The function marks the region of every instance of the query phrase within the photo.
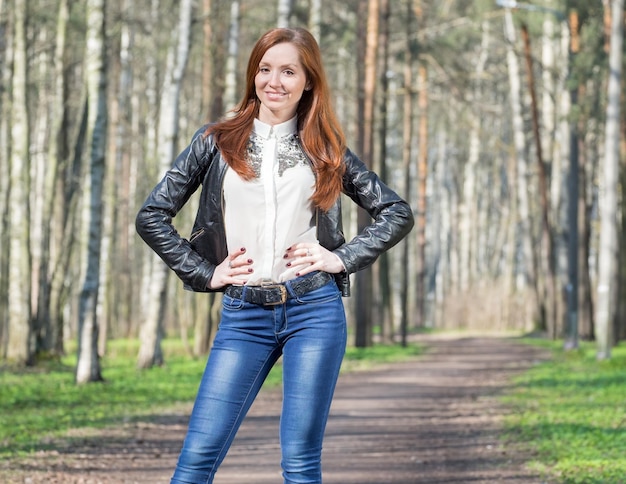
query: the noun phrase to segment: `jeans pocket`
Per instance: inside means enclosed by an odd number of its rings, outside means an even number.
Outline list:
[[[224,293],[222,300],[222,306],[223,310],[237,311],[242,309],[246,303],[242,299],[234,298]]]

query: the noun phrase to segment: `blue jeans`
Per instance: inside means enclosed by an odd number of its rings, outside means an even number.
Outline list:
[[[289,298],[285,303],[274,306],[260,306],[224,295],[221,320],[198,392],[189,423],[188,430],[171,484],[212,484],[216,470],[223,460],[238,429],[270,370],[282,354],[283,360],[283,404],[280,422],[281,465],[285,484],[308,483],[321,483],[321,456],[323,436],[335,387],[346,345],[346,319],[340,292],[333,281],[298,298]]]

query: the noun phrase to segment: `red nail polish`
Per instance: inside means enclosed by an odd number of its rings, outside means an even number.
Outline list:
[[[287,267],[291,267],[291,262],[290,262],[286,264]]]
[[[250,267],[248,270],[249,273],[252,273],[253,271],[252,267],[251,269]]]
[[[299,277],[300,275],[299,271],[298,273],[294,274]]]
[[[252,263],[254,261],[252,259],[248,259],[247,261],[248,263]]]
[[[245,247],[243,247],[239,250],[242,252],[245,252],[246,248],[245,250]]]

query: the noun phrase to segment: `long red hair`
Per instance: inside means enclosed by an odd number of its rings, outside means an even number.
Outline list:
[[[265,33],[256,43],[250,55],[247,68],[245,94],[230,116],[210,126],[207,130],[207,134],[213,134],[217,145],[226,162],[244,179],[252,179],[255,175],[246,158],[246,151],[254,120],[258,116],[260,103],[256,95],[255,80],[261,60],[268,49],[280,43],[291,43],[297,48],[301,62],[306,72],[307,84],[310,89],[304,91],[297,108],[298,125],[299,135],[303,149],[312,162],[316,177],[316,186],[312,199],[314,204],[325,211],[331,208],[340,194],[342,187],[342,176],[345,168],[342,162],[345,149],[345,137],[331,104],[330,93],[324,70],[319,47],[314,37],[306,29],[276,28]]]

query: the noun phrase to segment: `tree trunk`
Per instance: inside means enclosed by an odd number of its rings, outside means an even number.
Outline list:
[[[229,110],[233,108],[237,102],[237,70],[238,62],[239,38],[240,10],[239,1],[236,0],[231,3],[230,22],[230,26],[228,40],[228,55],[226,63],[226,76],[224,98],[225,108]]]
[[[277,9],[278,14],[277,19],[277,27],[281,28],[285,28],[289,27],[290,19],[292,14],[293,4],[293,0],[278,0]]]
[[[30,190],[30,139],[27,94],[26,9],[26,0],[15,0],[13,23],[14,30],[11,116],[11,151],[9,169],[9,259],[8,302],[9,310],[7,358],[22,364],[32,364],[33,352],[33,335],[31,323],[31,260],[29,252],[30,240],[30,204],[29,200]]]
[[[180,7],[180,14],[178,28],[175,39],[168,54],[168,67],[165,77],[159,117],[159,162],[162,174],[169,168],[176,154],[177,141],[179,128],[179,107],[181,86],[189,53],[193,0],[182,0]],[[141,345],[139,350],[137,366],[141,368],[148,368],[154,365],[162,364],[162,353],[160,345],[163,332],[163,321],[167,298],[167,286],[169,270],[154,254],[155,261],[149,289],[150,296],[148,300],[149,308],[141,329]]]
[[[115,135],[111,148],[113,154],[111,176],[116,182],[111,184],[114,189],[112,196],[115,200],[114,212],[115,234],[112,238],[113,242],[112,253],[108,254],[112,263],[111,269],[116,275],[114,283],[104,281],[109,287],[111,301],[107,303],[109,318],[115,321],[118,329],[124,328],[123,335],[129,335],[135,313],[133,291],[135,286],[131,250],[131,243],[134,232],[132,223],[134,208],[133,203],[133,160],[134,142],[133,129],[134,117],[139,115],[134,109],[133,93],[134,89],[133,56],[133,48],[135,44],[135,36],[130,22],[134,15],[134,4],[128,0],[124,0],[123,6],[124,18],[120,31],[120,48],[118,58],[119,69],[114,69],[119,82],[114,104],[117,108],[116,123],[111,122],[111,129],[115,123]]]
[[[406,200],[410,200],[411,186],[411,167],[413,136],[413,120],[414,104],[413,81],[414,45],[412,40],[414,25],[413,19],[414,15],[413,1],[408,1],[407,6],[405,24],[405,57],[403,65],[403,82],[404,86],[403,95],[402,126],[402,163],[405,183],[404,188],[404,196]],[[411,312],[411,301],[409,297],[409,283],[410,247],[409,240],[403,241],[401,282],[400,291],[400,305],[401,309],[400,322],[400,333],[402,346],[406,346],[409,326],[409,319]]]
[[[367,23],[365,43],[365,56],[364,93],[362,117],[363,121],[361,150],[360,151],[363,162],[369,167],[373,167],[373,157],[374,113],[376,89],[376,76],[379,23],[379,0],[368,0]],[[372,301],[373,297],[373,279],[371,267],[360,271],[356,275],[356,323],[355,346],[360,347],[366,347],[372,345],[373,313]],[[361,208],[358,212],[358,231],[360,232],[371,223],[371,217]]]
[[[571,126],[568,119],[571,111],[571,100],[567,85],[569,77],[569,58],[568,54],[570,39],[570,34],[566,24],[562,21],[560,52],[561,50],[561,58],[557,68],[560,74],[554,95],[556,100],[556,109],[555,118],[557,122],[552,152],[551,186],[550,191],[553,231],[554,231],[555,267],[558,293],[557,295],[560,319],[557,320],[556,334],[562,334],[567,320],[567,288],[568,282],[567,237],[567,180],[570,168],[571,134]]]
[[[51,120],[47,93],[41,93],[39,103],[33,108],[33,123],[30,160],[31,169],[30,178],[30,231],[31,285],[31,304],[32,326],[34,342],[34,353],[47,352],[46,341],[50,332],[47,304],[47,248],[43,245],[46,238],[44,225],[48,226],[52,221],[47,213],[50,206],[49,202],[45,199],[48,176],[53,171],[53,165],[46,155],[47,147],[49,143],[48,134]],[[42,50],[33,57],[31,71],[40,79],[50,79],[49,68],[51,61],[48,50]],[[49,43],[49,31],[46,25],[42,25],[34,41]]]
[[[600,360],[610,358],[614,339],[612,327],[615,310],[615,298],[617,286],[617,261],[616,256],[618,248],[618,216],[617,212],[620,146],[620,91],[622,64],[623,26],[624,0],[613,0],[611,13],[612,21],[609,63],[609,75],[606,129],[606,151],[600,181],[599,199],[600,221],[600,232],[598,274],[596,316],[597,355]]]
[[[59,5],[55,47],[52,63],[54,90],[52,94],[50,120],[51,118],[51,132],[49,137],[46,161],[46,175],[42,192],[44,199],[42,210],[41,258],[39,284],[39,295],[37,307],[37,350],[61,354],[63,350],[62,323],[53,310],[53,305],[56,296],[53,283],[54,269],[61,251],[56,242],[60,224],[54,209],[57,205],[59,193],[56,189],[60,172],[59,167],[61,163],[65,163],[68,155],[64,122],[66,118],[66,83],[65,64],[66,42],[69,17],[69,6],[67,0],[60,0]]]
[[[526,155],[526,143],[522,113],[521,79],[519,63],[514,50],[516,42],[515,30],[511,11],[507,9],[505,13],[505,28],[507,39],[507,62],[509,75],[512,123],[515,156],[517,167],[516,181],[517,185],[517,205],[519,236],[521,240],[521,266],[517,272],[517,290],[522,292],[529,288],[536,289],[536,280],[532,245],[528,187],[527,181],[528,177],[528,171]],[[536,308],[532,308],[533,317],[536,317]]]
[[[459,208],[459,243],[460,273],[459,290],[461,294],[467,293],[479,276],[475,271],[478,264],[478,234],[479,230],[478,215],[478,208],[480,195],[477,189],[479,163],[481,154],[481,133],[484,128],[481,121],[481,114],[477,112],[471,114],[471,124],[469,136],[469,151],[467,161],[464,166],[462,201]],[[475,81],[472,87],[472,99],[475,105],[481,102],[482,81],[486,63],[488,59],[488,48],[490,40],[489,22],[482,22],[482,28],[481,45],[475,68]],[[472,312],[463,311],[464,316]]]
[[[5,358],[8,332],[8,289],[9,255],[8,250],[1,250],[0,255],[0,358]],[[1,90],[0,95],[0,173],[10,173],[10,121],[11,114],[10,99],[8,90]],[[0,0],[0,44],[3,48],[0,57],[0,85],[10,85],[12,75],[9,61],[12,57],[12,42],[10,30],[10,24],[7,20],[7,10],[5,1]],[[9,248],[10,244],[8,234],[8,216],[9,176],[0,177],[0,246]]]
[[[203,22],[203,47],[202,78],[202,114],[207,117],[207,121],[211,122],[211,113],[212,99],[214,80],[214,68],[213,70],[214,56],[213,45],[215,41],[215,34],[212,27],[212,13],[213,9],[212,0],[203,0],[203,8],[202,12]]]
[[[311,33],[316,39],[319,43],[321,40],[322,9],[322,0],[310,0],[309,17],[309,29]]]
[[[381,17],[379,44],[382,48],[381,59],[381,66],[379,75],[380,83],[380,96],[379,110],[380,118],[379,127],[378,172],[383,181],[388,179],[387,153],[388,125],[389,85],[388,79],[389,61],[389,21],[390,13],[389,0],[380,0]],[[391,294],[392,294],[390,281],[391,277],[390,270],[390,258],[388,252],[381,254],[378,264],[378,280],[380,299],[379,321],[381,341],[393,342],[393,322],[394,318]]]
[[[417,218],[416,222],[417,236],[416,309],[416,326],[420,328],[425,326],[425,306],[426,286],[426,226],[428,162],[428,72],[425,64],[421,61],[418,66],[418,102],[419,116],[417,172],[418,181],[417,196]]]
[[[433,199],[436,206],[435,211],[439,216],[433,231],[434,237],[434,244],[433,258],[437,266],[435,281],[435,307],[432,327],[443,328],[446,320],[446,296],[450,292],[452,263],[451,265],[451,249],[450,237],[451,229],[451,221],[454,203],[451,188],[454,184],[449,182],[452,177],[452,170],[449,165],[450,162],[446,152],[447,142],[447,134],[445,129],[438,129],[437,150],[437,159],[435,163],[435,175],[433,179]]]
[[[90,143],[89,156],[90,166],[89,235],[87,244],[87,267],[79,304],[78,351],[76,371],[76,383],[81,384],[102,380],[98,351],[99,324],[97,311],[100,280],[100,270],[103,204],[103,181],[105,169],[105,160],[107,116],[106,92],[107,88],[105,47],[105,0],[87,0],[87,30],[85,67],[86,73],[88,112],[88,139]]]
[[[578,319],[579,305],[579,247],[578,220],[579,216],[578,209],[580,192],[579,167],[579,141],[577,119],[570,119],[569,136],[569,167],[567,179],[567,259],[568,275],[566,289],[567,306],[566,317],[564,324],[566,339],[564,347],[569,349],[578,347],[578,329],[579,323]],[[576,11],[571,11],[569,18],[570,37],[569,58],[569,73],[573,69],[575,56],[577,55],[579,46],[578,23],[578,17]],[[570,118],[574,107],[578,102],[578,86],[571,86],[570,91]]]

